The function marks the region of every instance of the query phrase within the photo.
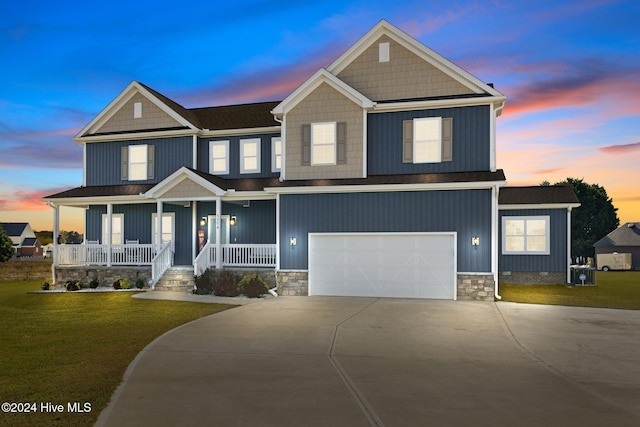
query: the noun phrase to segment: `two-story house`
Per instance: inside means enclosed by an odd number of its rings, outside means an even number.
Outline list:
[[[43,199],[53,207],[56,232],[60,205],[86,208],[85,244],[60,248],[54,269],[59,278],[75,268],[96,276],[101,268],[138,268],[137,274],[148,274],[152,287],[170,265],[190,266],[198,274],[206,268],[264,267],[275,271],[281,295],[341,295],[494,300],[500,270],[509,282],[565,282],[568,274],[571,209],[580,206],[571,189],[563,187],[506,188],[505,174],[496,166],[496,120],[505,106],[506,96],[383,20],[326,68],[319,70],[281,102],[187,109],[139,82],[133,82],[74,138],[84,149],[84,185]]]

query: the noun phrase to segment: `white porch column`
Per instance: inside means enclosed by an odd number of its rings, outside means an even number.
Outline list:
[[[156,243],[157,251],[159,251],[162,246],[162,232],[163,232],[162,228],[163,207],[163,203],[160,199],[157,202],[156,226]]]
[[[50,203],[50,205],[53,209],[54,218],[53,219],[53,242],[54,248],[53,252],[52,273],[52,278],[53,284],[56,284],[56,278],[55,269],[58,264],[59,266],[59,247],[58,243],[59,227],[59,206]]]
[[[571,216],[572,208],[568,206],[567,211],[567,279],[566,283],[571,283],[571,272],[570,272],[572,260],[571,257],[571,245],[572,241],[571,240],[572,236],[571,227],[572,227],[571,220]]]
[[[192,262],[195,261],[196,257],[198,253],[198,231],[197,205],[197,201],[193,201],[192,204]]]
[[[275,238],[276,246],[276,271],[280,271],[280,195],[279,192],[276,196],[276,201],[275,205],[276,213],[276,234]]]
[[[216,235],[215,233],[216,239],[216,257],[215,261],[216,265],[216,269],[222,268],[222,259],[221,236],[221,200],[218,196],[216,199]]]
[[[110,202],[107,205],[106,236],[106,242],[102,242],[107,245],[107,266],[110,267],[112,266],[112,226],[113,206]]]
[[[491,226],[492,230],[491,245],[491,266],[494,278],[494,295],[498,300],[502,299],[499,293],[499,248],[498,243],[499,237],[499,233],[501,233],[499,219],[499,185],[492,186],[492,217]]]

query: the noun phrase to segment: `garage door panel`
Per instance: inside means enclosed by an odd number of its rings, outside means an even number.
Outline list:
[[[309,240],[309,295],[336,295],[455,299],[455,234],[383,234],[351,233],[349,234],[311,234]]]

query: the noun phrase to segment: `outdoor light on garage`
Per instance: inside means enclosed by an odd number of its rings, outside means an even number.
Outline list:
[[[473,236],[471,240],[472,246],[476,247],[480,245],[479,244],[480,240],[478,236]]]
[[[292,247],[296,245],[296,237],[292,237],[294,236],[290,237],[290,246],[292,246]]]

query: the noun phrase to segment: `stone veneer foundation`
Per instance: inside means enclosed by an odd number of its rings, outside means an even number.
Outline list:
[[[522,285],[542,285],[565,284],[567,283],[567,272],[526,272],[504,271],[499,273],[499,277],[500,283]]]
[[[495,284],[493,274],[458,274],[457,279],[457,300],[463,300],[486,301],[494,301],[495,289]],[[277,291],[278,295],[287,296],[308,296],[308,271],[286,271],[282,270],[276,272]]]
[[[100,287],[112,287],[115,280],[121,278],[129,279],[133,285],[135,281],[138,277],[142,278],[146,284],[151,277],[152,273],[150,266],[114,266],[110,267],[102,266],[71,266],[67,267],[55,267],[56,281],[56,285],[64,284],[68,281],[78,281],[82,287],[89,287],[89,282],[95,278],[98,279]]]

